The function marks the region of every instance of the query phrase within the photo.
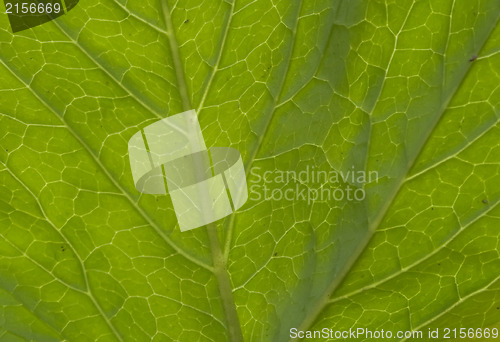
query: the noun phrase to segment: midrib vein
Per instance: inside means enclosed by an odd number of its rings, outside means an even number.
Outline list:
[[[206,225],[207,232],[209,240],[213,266],[211,270],[216,278],[219,292],[227,324],[226,328],[231,342],[244,342],[239,320],[233,296],[231,281],[226,266],[217,232],[217,225],[215,222]],[[185,80],[184,70],[182,64],[179,51],[177,39],[175,37],[170,10],[166,0],[162,0],[162,8],[167,28],[168,36],[178,82],[184,110],[192,109]],[[224,34],[222,45],[224,44],[227,35],[228,27],[227,27]],[[219,55],[218,61],[221,60]],[[230,19],[227,24],[229,26]],[[208,88],[205,93],[208,93]]]
[[[462,85],[472,66],[470,62],[458,81],[456,86],[445,96],[440,108],[439,113],[429,127],[429,129],[412,159],[406,165],[405,170],[400,177],[397,183],[393,188],[387,200],[381,209],[379,214],[372,222],[369,226],[366,234],[353,254],[353,256],[349,261],[345,263],[339,274],[320,298],[314,308],[310,311],[310,315],[305,318],[298,330],[308,330],[315,321],[326,306],[330,303],[330,299],[333,295],[338,287],[346,277],[349,271],[357,261],[371,240],[374,234],[387,215],[389,210],[397,196],[401,190],[403,185],[406,181],[407,174],[412,168],[422,152],[432,133],[442,118],[451,101]],[[479,50],[480,53],[494,30],[498,22],[498,18],[483,41]]]
[[[231,342],[242,342],[244,341],[235,303],[233,297],[232,286],[227,269],[226,261],[224,257],[218,236],[216,223],[211,223],[206,226],[209,239],[213,262],[214,271],[213,272],[217,280],[219,290],[224,311],[226,317],[227,329],[229,336]]]
[[[174,65],[174,69],[176,74],[177,83],[179,87],[179,92],[182,100],[182,104],[184,111],[191,109],[191,105],[188,93],[184,70],[181,59],[180,54],[179,48],[174,29],[171,15],[170,10],[168,6],[167,0],[161,0],[162,7],[162,11],[164,16],[165,24],[167,27],[167,36],[169,44]]]

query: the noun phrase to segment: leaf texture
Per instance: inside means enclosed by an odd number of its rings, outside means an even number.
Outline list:
[[[12,35],[6,15],[0,16],[0,341],[290,341],[290,328],[306,330],[363,328],[396,331],[450,327],[485,328],[500,325],[500,123],[500,2],[496,0],[375,0],[371,1],[195,0],[87,0],[55,21]],[[241,151],[250,185],[296,191],[329,186],[312,182],[267,183],[256,175],[274,175],[279,171],[376,171],[379,178],[358,186],[367,191],[365,200],[250,200],[239,212],[205,228],[180,233],[169,196],[140,195],[135,189],[129,167],[126,142],[143,126],[189,109],[195,108],[208,146],[230,146]]]

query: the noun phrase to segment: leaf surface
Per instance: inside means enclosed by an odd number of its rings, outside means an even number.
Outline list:
[[[364,328],[391,331],[491,327],[500,325],[500,138],[500,4],[499,0],[311,1],[163,1],[87,0],[55,21],[12,35],[6,14],[0,20],[0,341],[290,341],[290,328],[305,330]],[[251,198],[239,212],[205,228],[180,233],[169,196],[139,195],[130,175],[127,140],[146,125],[189,109],[196,109],[207,146],[231,146],[242,152]],[[300,173],[376,172],[377,178],[364,181],[346,178],[337,182],[301,179]],[[299,197],[347,186],[366,191],[364,200]],[[294,199],[257,199],[253,186],[262,194],[264,184],[271,194],[292,193]],[[281,182],[275,177],[290,170],[292,178]]]

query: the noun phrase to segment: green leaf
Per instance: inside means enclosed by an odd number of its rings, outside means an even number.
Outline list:
[[[339,331],[360,328],[395,332],[414,330],[499,327],[500,321],[500,36],[498,0],[248,1],[86,0],[55,21],[12,35],[6,14],[0,18],[0,341],[289,341],[290,329]],[[180,233],[170,196],[140,195],[133,186],[126,141],[142,127],[189,109],[196,109],[207,146],[230,146],[242,152],[250,190],[267,188],[274,198],[257,200],[255,191],[241,211],[207,227]],[[378,175],[375,179],[305,180],[300,176],[312,172],[342,175],[362,171]],[[348,188],[365,191],[364,200],[299,197]],[[278,179],[280,172],[290,176],[288,182]],[[294,198],[278,199],[279,190]]]

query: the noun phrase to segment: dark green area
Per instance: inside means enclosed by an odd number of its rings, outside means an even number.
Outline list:
[[[30,0],[9,0],[4,1],[6,10],[13,33],[21,31],[40,25],[57,18],[65,14],[64,6],[60,0],[48,0],[44,1]],[[66,10],[68,11],[75,7],[79,0],[70,0],[66,2]]]

